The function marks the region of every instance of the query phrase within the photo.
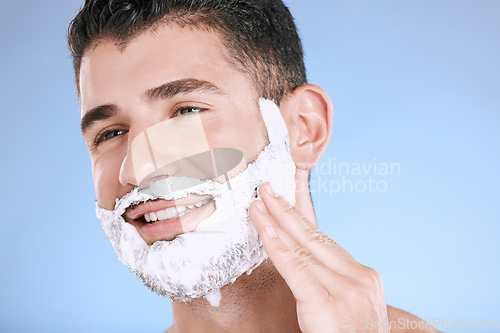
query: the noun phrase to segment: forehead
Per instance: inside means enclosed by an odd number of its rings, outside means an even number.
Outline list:
[[[198,29],[182,28],[176,25],[163,25],[154,30],[146,31],[127,43],[125,47],[121,47],[112,41],[101,41],[85,52],[80,69],[80,96],[82,107],[82,112],[96,106],[104,104],[118,104],[124,102],[124,98],[137,98],[138,94],[169,81],[192,78],[213,82],[223,87],[241,83],[233,82],[241,79],[241,75],[227,60],[226,51],[217,33]]]

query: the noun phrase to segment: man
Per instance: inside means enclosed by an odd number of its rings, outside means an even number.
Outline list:
[[[280,0],[162,0],[140,1],[88,0],[70,26],[69,38],[82,114],[82,132],[90,153],[97,200],[97,214],[121,261],[128,265],[151,289],[172,300],[174,323],[168,332],[341,332],[435,331],[415,316],[386,305],[381,278],[376,271],[360,264],[317,228],[308,185],[309,171],[316,164],[327,145],[331,134],[333,109],[329,97],[320,87],[307,83],[301,45],[290,13]]]

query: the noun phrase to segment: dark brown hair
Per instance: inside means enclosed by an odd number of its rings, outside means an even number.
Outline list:
[[[307,82],[304,64],[302,47],[293,18],[288,9],[281,0],[87,0],[69,27],[68,38],[69,47],[72,54],[76,81],[78,90],[79,76],[81,61],[85,51],[90,47],[103,40],[109,40],[124,48],[130,40],[146,30],[164,23],[172,23],[217,32],[221,38],[227,51],[228,59],[236,69],[248,75],[253,81],[261,97],[275,100],[278,104],[284,95]]]

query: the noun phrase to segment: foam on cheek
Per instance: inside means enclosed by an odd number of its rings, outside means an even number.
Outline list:
[[[267,129],[270,143],[246,169],[229,180],[230,184],[217,182],[210,180],[203,182],[183,177],[168,177],[152,184],[146,189],[137,188],[117,201],[113,211],[108,211],[97,206],[96,211],[105,231],[120,259],[154,291],[173,300],[187,301],[204,296],[212,306],[219,306],[221,299],[219,288],[235,281],[238,277],[245,273],[249,274],[267,257],[259,237],[248,216],[248,209],[255,196],[255,189],[266,181],[271,181],[276,191],[293,204],[295,203],[295,167],[289,151],[287,130],[278,108],[272,101],[260,100],[261,111]],[[123,220],[122,215],[131,204],[160,198],[170,200],[180,199],[191,194],[214,196],[216,211],[203,221],[195,231],[180,235],[171,241],[157,241],[152,246],[148,246],[133,226]]]

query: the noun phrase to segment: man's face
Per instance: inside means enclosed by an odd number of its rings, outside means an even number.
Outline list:
[[[189,142],[205,140],[209,148],[220,147],[234,148],[242,152],[245,164],[253,161],[266,144],[266,131],[259,111],[257,91],[247,76],[233,68],[226,59],[224,48],[216,33],[164,25],[154,32],[148,31],[129,42],[123,51],[112,42],[102,42],[86,51],[82,61],[80,77],[80,90],[82,117],[95,113],[84,130],[84,137],[90,153],[98,206],[112,211],[116,200],[138,186],[142,178],[139,173],[140,166],[132,148],[144,131],[164,121],[174,123],[187,115],[198,112],[197,118],[202,124],[204,136],[194,132],[182,137],[164,136],[172,151],[182,151]],[[161,233],[139,233],[149,245],[157,240],[175,236]],[[185,200],[193,203],[206,198],[194,196]],[[205,215],[211,212],[208,206]],[[193,230],[199,221],[194,221]]]
[[[235,70],[226,60],[225,51],[216,34],[197,30],[163,26],[153,32],[144,32],[121,49],[113,43],[103,42],[88,50],[82,60],[80,80],[83,133],[90,153],[97,199],[96,212],[119,258],[154,291],[173,300],[188,300],[213,293],[260,265],[267,256],[258,235],[249,218],[248,209],[256,194],[256,188],[266,181],[272,181],[276,191],[295,203],[295,166],[290,152],[287,129],[278,107],[271,101],[260,100],[256,90],[248,77]]]

